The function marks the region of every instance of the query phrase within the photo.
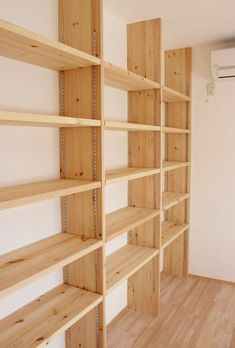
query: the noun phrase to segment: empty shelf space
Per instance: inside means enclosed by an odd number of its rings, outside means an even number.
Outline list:
[[[183,201],[189,197],[190,195],[187,193],[169,192],[163,192],[162,197],[162,202],[163,210],[166,210]]]
[[[113,212],[106,215],[106,234],[107,242],[115,238],[123,233],[131,230],[152,219],[156,216],[160,214],[161,211],[147,208],[126,207]]]
[[[102,121],[99,120],[71,117],[48,115],[28,113],[5,111],[0,110],[0,125],[26,126],[37,127],[54,127],[58,128],[67,127],[81,127],[100,126]]]
[[[102,183],[98,182],[79,180],[57,179],[55,180],[51,180],[20,185],[5,187],[0,188],[0,210],[15,207],[22,205],[30,204],[35,202],[47,199],[58,198],[64,196],[86,191],[94,189],[100,187]]]
[[[160,131],[160,127],[159,126],[149,125],[134,123],[125,122],[111,121],[105,121],[105,128],[106,130],[123,131]]]
[[[190,130],[186,129],[179,128],[169,127],[163,127],[163,133],[170,134],[190,134],[191,132]]]
[[[20,288],[30,282],[37,279],[46,274],[52,271],[54,271],[78,259],[102,246],[102,241],[94,239],[89,239],[84,237],[66,233],[60,233],[39,241],[0,256],[0,297],[4,296]]]
[[[105,62],[104,65],[104,74],[105,84],[111,87],[112,87],[127,91],[133,91],[153,89],[158,89],[161,87],[158,83],[141,76],[127,70]]]
[[[185,162],[169,161],[163,161],[163,169],[165,172],[168,171],[174,170],[182,168],[187,167],[189,166],[189,162]]]
[[[164,248],[171,244],[174,240],[180,236],[189,226],[189,224],[185,223],[178,223],[171,221],[163,221],[162,224],[161,243],[161,247]]]
[[[137,179],[148,176],[158,174],[160,173],[160,169],[156,168],[137,168],[127,167],[129,168],[124,168],[106,171],[106,184],[110,184]]]
[[[0,20],[0,55],[47,68],[58,71],[75,69],[79,67],[86,67],[100,64],[100,59],[91,55],[66,45],[55,40],[50,39],[5,21]]]
[[[168,87],[164,86],[162,89],[163,95],[163,101],[166,102],[185,102],[190,101],[190,97],[186,95]]]
[[[111,292],[112,290],[122,282],[126,280],[135,273],[148,262],[160,252],[156,249],[150,248],[132,245],[126,245],[118,250],[107,257],[107,280],[106,278],[107,293]]]
[[[75,323],[99,304],[102,300],[102,296],[95,293],[84,290],[64,284],[51,290],[18,310],[12,314],[3,319],[0,324],[0,344],[1,348],[7,348],[11,347],[24,348],[40,347],[45,346],[57,335],[65,331]]]

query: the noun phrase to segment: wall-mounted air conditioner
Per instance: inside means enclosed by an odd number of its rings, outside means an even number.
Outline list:
[[[235,48],[227,48],[229,49],[225,49],[213,51],[212,50],[211,57],[212,75],[214,80],[223,80],[234,79],[235,77]]]

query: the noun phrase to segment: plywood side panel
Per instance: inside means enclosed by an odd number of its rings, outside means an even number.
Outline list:
[[[157,19],[132,24],[128,25],[128,69],[133,72],[139,74],[159,83],[161,82],[160,64],[161,56],[160,45],[161,47],[161,21]],[[128,280],[128,304],[135,309],[156,315],[159,309],[159,258],[155,258],[133,276]],[[161,168],[161,132],[129,132],[128,138],[129,167],[142,167]],[[146,91],[128,92],[128,122],[153,125],[157,126],[161,126],[161,92],[158,90],[148,90]],[[160,174],[129,182],[129,205],[135,207],[146,207],[154,209],[161,209],[161,176]],[[158,217],[140,226],[129,232],[128,242],[131,244],[156,248],[160,248],[160,218]],[[144,288],[142,284],[147,284]]]

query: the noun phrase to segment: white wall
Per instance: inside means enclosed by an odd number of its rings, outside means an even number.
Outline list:
[[[55,178],[59,177],[59,135],[58,130],[47,128],[7,127],[1,125],[0,130],[0,185],[3,186]],[[4,110],[15,110],[57,114],[59,105],[58,98],[58,73],[12,60],[0,57],[0,108]],[[0,212],[0,254],[20,247],[60,231],[60,200],[51,200]],[[57,40],[57,0],[43,0],[39,1],[35,0],[0,0],[0,8],[1,18]],[[62,282],[62,270],[43,278],[0,300],[0,317],[2,318]],[[48,346],[56,348],[64,347],[64,337],[60,336]]]
[[[234,224],[235,202],[235,90],[235,81],[220,81],[216,83],[215,94],[206,100],[206,85],[211,80],[210,69],[210,54],[211,50],[229,47],[235,47],[235,43],[227,45],[200,46],[193,48],[193,82],[192,137],[192,185],[191,218],[192,224],[190,242],[190,273],[203,276],[235,282],[235,229]]]
[[[104,11],[104,56],[105,60],[114,64],[125,67],[127,62],[126,25],[117,18],[109,13],[108,11]],[[105,168],[110,169],[119,168],[128,166],[128,146],[127,132],[113,131],[107,131],[105,134]],[[105,119],[109,119],[123,121],[127,121],[127,93],[113,88],[105,87],[104,93]],[[122,183],[120,184],[111,185],[106,188],[106,213],[108,213],[126,206],[128,205],[127,196],[127,183]],[[108,324],[127,304],[127,284],[125,281],[111,293],[107,298],[107,311],[106,315]],[[108,255],[127,243],[127,236],[125,234],[108,243],[106,250],[106,255]]]

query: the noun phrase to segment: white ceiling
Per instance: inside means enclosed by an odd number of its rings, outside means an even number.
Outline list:
[[[118,17],[126,23],[130,23],[153,18],[161,17],[163,21],[163,46],[167,49],[177,48],[197,45],[207,43],[226,41],[231,41],[235,40],[235,0],[104,0],[104,4],[106,9]]]

